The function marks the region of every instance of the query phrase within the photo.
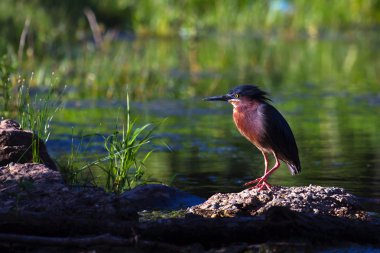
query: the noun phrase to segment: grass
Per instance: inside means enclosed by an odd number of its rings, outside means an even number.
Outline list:
[[[30,89],[27,82],[23,80],[21,85],[17,94],[18,98],[17,99],[18,118],[20,125],[23,129],[31,130],[33,134],[31,147],[32,155],[32,161],[36,163],[41,163],[39,151],[41,143],[40,139],[45,145],[48,141],[51,133],[51,127],[50,129],[51,122],[55,114],[61,107],[61,101],[54,96],[54,89],[51,85],[46,95],[40,95],[36,93],[33,98],[30,93]],[[33,79],[33,74],[30,78]]]
[[[144,169],[145,167],[144,163],[151,153],[152,151],[148,152],[141,160],[137,158],[138,153],[142,146],[149,143],[151,131],[148,131],[141,139],[137,139],[151,125],[147,124],[140,128],[133,129],[134,123],[131,123],[125,130],[124,126],[122,132],[117,132],[106,138],[105,146],[108,153],[109,161],[107,167],[101,167],[107,176],[106,183],[106,189],[119,194],[127,190],[129,190],[137,186],[145,183],[143,177],[145,173]]]
[[[153,151],[152,149],[144,155],[142,159],[139,159],[138,156],[143,146],[149,143],[151,139],[151,135],[155,128],[152,128],[150,124],[147,124],[141,127],[135,127],[136,120],[131,119],[130,115],[129,98],[127,94],[127,112],[126,127],[124,124],[121,132],[116,132],[105,139],[105,148],[108,154],[107,158],[108,162],[108,166],[101,166],[102,170],[106,173],[106,189],[119,194],[127,190],[129,190],[137,186],[146,183],[143,179],[145,166],[144,163],[149,156]]]
[[[320,46],[313,47],[314,39],[327,34],[348,30],[349,40],[355,40],[355,36],[366,38],[366,35],[352,33],[351,29],[376,27],[380,22],[378,1],[373,0],[361,1],[312,1],[300,0],[244,1],[172,1],[119,1],[103,2],[94,0],[53,2],[39,0],[33,1],[20,0],[15,4],[9,0],[5,0],[0,3],[0,9],[8,10],[0,14],[0,24],[4,23],[0,38],[0,53],[4,53],[8,60],[12,60],[13,68],[4,71],[0,70],[2,95],[5,111],[8,104],[10,91],[18,86],[18,77],[11,74],[16,72],[27,75],[34,70],[34,80],[30,80],[30,86],[40,86],[49,81],[51,72],[55,72],[63,78],[57,81],[57,86],[62,87],[68,83],[78,92],[68,94],[72,96],[113,99],[118,98],[127,84],[129,88],[129,93],[132,99],[141,101],[157,97],[186,98],[196,95],[205,95],[215,92],[215,87],[227,88],[226,75],[235,75],[239,82],[255,82],[268,87],[280,82],[292,82],[296,79],[304,78],[295,75],[311,76],[315,67],[322,73],[313,76],[325,76],[323,68],[333,73],[335,80],[352,80],[368,76],[375,79],[378,62],[370,62],[374,70],[355,71],[355,66],[365,64],[370,55],[355,45],[348,49],[324,48]],[[96,48],[91,40],[91,30],[83,12],[84,6],[89,6],[95,13],[105,41],[101,48]],[[107,35],[107,30],[117,26],[116,33],[130,30],[144,39],[128,40],[120,33],[121,42]],[[25,21],[33,13],[22,59],[17,54]],[[309,45],[293,46],[291,40],[302,40],[306,37],[310,39]],[[222,36],[204,43],[202,39],[216,33]],[[162,35],[162,40],[148,38],[144,35]],[[237,40],[238,44],[234,45],[232,40]],[[180,15],[185,10],[188,15]],[[20,13],[13,16],[9,13]]]
[[[37,86],[50,81],[50,72],[55,71],[60,78],[56,85],[61,88],[68,83],[74,92],[67,94],[67,98],[78,99],[88,98],[107,99],[120,99],[127,84],[129,88],[129,94],[133,100],[143,101],[156,98],[185,99],[195,96],[203,96],[217,92],[221,92],[238,83],[255,83],[275,90],[279,84],[290,83],[294,84],[307,82],[322,83],[334,81],[349,89],[366,89],[367,84],[356,80],[368,80],[371,87],[377,87],[377,71],[380,67],[376,57],[377,53],[370,34],[360,33],[350,35],[347,39],[342,36],[342,41],[326,41],[282,39],[260,38],[253,40],[249,37],[231,38],[219,37],[195,41],[166,40],[154,39],[137,39],[133,41],[112,41],[106,50],[97,50],[84,46],[75,48],[76,56],[70,52],[62,61],[57,61],[55,57],[46,57],[42,60],[30,59],[27,65],[22,65],[20,72],[24,75],[34,71],[36,76],[30,85]],[[11,78],[10,86],[17,87],[17,78]],[[359,36],[364,39],[356,41],[351,41]]]
[[[70,152],[67,156],[60,159],[58,159],[58,166],[61,173],[65,181],[68,185],[78,185],[83,184],[85,185],[90,184],[94,185],[95,181],[93,177],[92,177],[90,181],[86,180],[84,180],[84,177],[80,174],[82,174],[80,169],[79,168],[79,158],[83,145],[83,136],[80,141],[77,145],[74,140],[74,131],[72,127],[71,139]]]
[[[143,154],[146,149],[141,149],[146,145],[150,143],[153,131],[156,129],[152,124],[146,124],[140,127],[136,127],[136,120],[131,117],[130,112],[129,97],[127,94],[127,106],[125,109],[125,121],[122,125],[122,131],[116,131],[112,134],[104,137],[104,147],[106,155],[82,166],[79,165],[79,158],[81,155],[83,144],[83,137],[78,144],[75,144],[73,136],[71,142],[71,151],[69,155],[63,159],[67,162],[60,162],[60,170],[67,183],[77,185],[83,184],[98,185],[105,188],[105,190],[119,194],[125,191],[130,190],[139,185],[146,184],[147,180],[145,176],[145,162],[153,151],[152,149]],[[105,177],[93,172],[99,167]],[[104,182],[101,178],[105,178]]]
[[[142,147],[150,142],[151,135],[155,128],[148,124],[141,127],[136,127],[136,121],[130,117],[129,97],[127,94],[127,105],[125,118],[126,122],[123,124],[122,131],[117,131],[109,136],[104,138],[104,145],[105,149],[108,153],[106,157],[98,159],[94,162],[80,167],[78,160],[81,151],[82,141],[77,145],[74,144],[74,139],[72,136],[71,149],[65,163],[61,162],[60,170],[66,182],[72,184],[89,183],[96,184],[96,180],[92,173],[92,167],[95,165],[101,168],[106,175],[106,184],[103,186],[109,191],[120,193],[141,184],[146,183],[144,179],[144,162],[148,158],[152,151],[146,153],[142,159],[139,158]],[[34,71],[29,78],[22,78],[20,74],[16,82],[12,82],[12,77],[16,75],[9,71],[10,67],[8,62],[4,63],[0,62],[0,71],[3,73],[1,81],[3,92],[2,96],[5,104],[2,110],[5,115],[15,116],[23,129],[31,130],[33,134],[32,141],[30,148],[32,152],[32,161],[36,163],[41,163],[39,152],[41,143],[47,144],[51,134],[51,123],[55,115],[62,106],[62,94],[57,94],[57,89],[55,83],[60,78],[56,78],[54,72],[48,79],[45,75],[43,79],[35,80]],[[41,82],[48,82],[49,86],[44,89],[40,87],[35,94],[32,94],[31,86]],[[84,180],[86,174],[92,175],[90,180]],[[14,86],[18,87],[16,92],[11,91]],[[38,74],[37,78],[42,77]],[[16,113],[12,110],[16,109]]]

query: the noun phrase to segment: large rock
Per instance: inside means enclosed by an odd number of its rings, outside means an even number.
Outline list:
[[[28,163],[32,162],[32,148],[33,132],[28,130],[23,130],[17,122],[13,120],[6,119],[0,122],[0,166],[6,165],[12,162],[17,163]],[[38,138],[39,144],[39,154],[41,162],[53,170],[57,170],[56,166],[54,162],[50,157],[43,142]]]
[[[114,220],[114,219],[125,220],[133,219],[137,218],[137,213],[129,207],[128,202],[113,194],[106,193],[103,189],[96,187],[68,187],[65,183],[60,173],[52,170],[44,165],[31,163],[19,164],[10,163],[6,166],[0,167],[0,214],[11,213],[14,209],[21,213],[35,213],[48,216],[77,218],[105,219]]]
[[[334,216],[351,218],[364,220],[368,217],[367,213],[363,211],[356,197],[346,192],[342,188],[314,186],[310,185],[305,187],[286,187],[274,186],[271,191],[259,191],[255,189],[250,190],[248,189],[238,193],[229,193],[223,194],[219,193],[212,196],[205,202],[199,205],[189,208],[188,212],[206,217],[231,217],[239,215],[247,215],[252,216],[261,215],[274,206],[286,207],[294,211],[309,214],[317,214]]]
[[[150,210],[172,210],[183,209],[201,203],[205,200],[175,188],[160,184],[148,184],[137,187],[120,195],[105,192],[103,189],[96,187],[71,187],[66,185],[61,174],[57,171],[52,170],[42,164],[29,163],[21,164],[11,163],[0,168],[0,213],[5,213],[16,209],[21,212],[36,212],[71,217],[90,217],[94,218],[113,217],[114,219],[137,218],[137,211]]]

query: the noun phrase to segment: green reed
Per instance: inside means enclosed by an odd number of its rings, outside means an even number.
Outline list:
[[[83,180],[81,180],[81,171],[78,164],[78,158],[80,154],[82,148],[83,140],[83,135],[78,144],[75,144],[74,137],[74,131],[72,127],[71,139],[70,152],[67,156],[60,158],[58,162],[59,170],[64,179],[67,184],[72,185],[76,185],[81,184]]]
[[[151,124],[146,124],[140,127],[136,127],[136,120],[131,118],[129,102],[129,97],[127,94],[127,105],[125,117],[126,118],[121,131],[116,131],[112,134],[104,138],[104,147],[107,153],[105,157],[96,160],[80,168],[77,172],[82,173],[87,170],[91,175],[94,167],[100,168],[106,175],[104,188],[108,191],[119,194],[127,190],[130,190],[137,186],[147,183],[147,179],[145,177],[145,162],[153,151],[153,148],[144,154],[142,154],[142,147],[150,143],[152,138],[152,134],[156,128],[156,127]],[[92,183],[96,183],[95,177]]]
[[[18,90],[17,99],[17,107],[20,126],[25,129],[31,130],[33,135],[32,142],[30,147],[32,152],[32,162],[39,163],[41,162],[39,153],[41,142],[47,143],[51,134],[51,122],[57,111],[61,108],[62,104],[55,95],[53,86],[50,86],[47,94],[43,95],[37,93],[32,97],[28,84],[25,80],[21,80],[22,84]],[[33,73],[31,78],[33,78]]]
[[[127,99],[126,126],[124,124],[121,132],[116,131],[116,132],[106,138],[104,145],[108,153],[108,165],[102,168],[107,175],[106,184],[106,189],[119,194],[125,190],[129,190],[139,185],[144,183],[143,177],[145,172],[145,167],[144,163],[153,150],[151,150],[144,155],[142,159],[138,158],[142,147],[150,142],[152,134],[155,128],[151,128],[151,124],[146,124],[141,127],[135,127],[136,121],[131,119],[129,101],[129,97],[127,94]]]

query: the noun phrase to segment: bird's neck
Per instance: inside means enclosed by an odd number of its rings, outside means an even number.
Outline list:
[[[260,104],[260,102],[256,100],[251,100],[253,101],[244,101],[240,103],[232,105],[234,106],[234,113],[239,113],[245,114],[243,113],[249,112],[256,111],[258,107]]]
[[[233,111],[233,119],[237,128],[242,135],[255,145],[257,146],[259,142],[258,138],[260,137],[259,133],[262,128],[262,122],[260,119],[260,115],[258,112],[258,107],[262,102],[253,100],[255,101],[245,101],[245,103],[242,103],[235,107]]]

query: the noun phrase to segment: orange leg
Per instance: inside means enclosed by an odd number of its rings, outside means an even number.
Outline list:
[[[248,186],[253,184],[257,184],[256,185],[248,189],[257,188],[258,188],[258,191],[260,191],[265,188],[269,190],[270,190],[271,185],[267,182],[267,178],[276,170],[280,167],[280,162],[277,157],[275,153],[276,152],[272,152],[276,160],[276,162],[273,168],[268,171],[268,163],[267,158],[265,153],[263,153],[264,158],[265,162],[265,172],[263,176],[252,181],[250,181],[244,184],[244,186]]]

